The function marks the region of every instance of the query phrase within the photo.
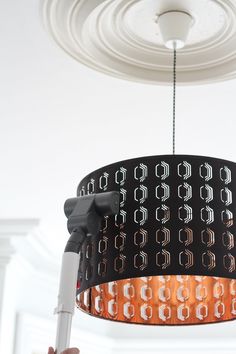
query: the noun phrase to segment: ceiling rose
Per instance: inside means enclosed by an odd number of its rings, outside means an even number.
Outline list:
[[[185,11],[193,17],[193,24],[185,47],[178,52],[178,82],[184,84],[191,84],[215,82],[234,78],[236,74],[236,0],[228,0],[116,0],[44,0],[44,18],[46,26],[57,43],[69,54],[80,62],[94,69],[123,79],[144,82],[154,84],[167,84],[172,82],[172,60],[168,49],[164,48],[160,32],[158,21],[160,15],[170,10]]]

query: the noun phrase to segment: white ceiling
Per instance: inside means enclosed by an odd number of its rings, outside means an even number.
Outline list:
[[[136,156],[171,153],[171,108],[172,92],[171,87],[150,86],[115,79],[93,71],[79,64],[57,47],[44,28],[40,11],[42,3],[36,0],[9,0],[0,2],[0,23],[1,49],[0,83],[1,101],[0,108],[1,126],[0,130],[1,158],[0,208],[2,217],[38,217],[42,220],[41,227],[49,243],[57,250],[62,248],[67,237],[66,222],[63,212],[64,199],[75,195],[77,184],[85,174],[105,164]],[[235,134],[236,127],[235,104],[236,80],[218,84],[193,87],[179,87],[177,94],[177,153],[210,155],[236,161]]]
[[[1,218],[40,218],[45,241],[58,256],[67,239],[66,220],[63,214],[63,204],[66,198],[74,196],[78,182],[88,172],[111,162],[136,156],[171,153],[171,104],[172,94],[171,87],[150,86],[118,80],[93,71],[79,64],[57,47],[44,28],[40,13],[41,1],[33,0],[9,0],[0,2],[0,40],[1,44],[0,89],[1,96],[0,111],[0,162],[1,166],[0,183],[0,202]],[[177,97],[177,153],[208,155],[236,161],[235,135],[236,127],[235,108],[236,80],[214,85],[178,88]],[[223,328],[235,328],[230,324],[225,327],[217,326],[208,333],[222,333]],[[115,336],[116,327],[111,327],[110,333]],[[155,337],[156,330],[152,327],[150,334]],[[119,328],[125,336],[125,326]],[[141,327],[143,334],[149,329]]]

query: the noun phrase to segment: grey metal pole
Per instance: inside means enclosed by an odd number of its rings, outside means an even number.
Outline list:
[[[55,312],[58,316],[57,323],[57,327],[56,342],[55,349],[57,354],[61,354],[65,349],[69,348],[70,344],[71,326],[72,322],[72,318],[74,314],[76,294],[76,288],[80,257],[80,252],[79,254],[72,252],[65,252],[63,255],[62,262],[60,280],[58,299],[58,304]]]

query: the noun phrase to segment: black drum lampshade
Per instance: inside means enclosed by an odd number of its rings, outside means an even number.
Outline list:
[[[82,248],[78,279],[77,306],[87,313],[101,318],[130,323],[156,325],[177,325],[200,324],[231,320],[236,318],[236,242],[235,238],[236,230],[235,218],[236,210],[236,164],[232,162],[208,157],[181,155],[167,155],[138,158],[115,163],[95,171],[82,180],[78,188],[78,196],[109,191],[120,191],[120,213],[114,217],[105,217],[98,237],[87,238]]]

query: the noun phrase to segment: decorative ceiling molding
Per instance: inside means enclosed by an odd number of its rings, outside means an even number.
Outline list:
[[[39,226],[39,222],[40,223],[38,219],[0,219],[0,238],[5,238],[21,236],[26,236]]]
[[[43,14],[45,25],[57,44],[78,61],[89,67],[107,74],[124,79],[154,84],[169,84],[172,80],[172,54],[163,46],[158,25],[158,18],[162,13],[172,10],[184,11],[190,14],[194,19],[192,28],[185,48],[178,52],[178,83],[183,84],[199,84],[220,81],[234,78],[236,73],[236,0],[217,0],[213,1],[203,0],[162,0],[158,1],[152,0],[95,0],[91,1],[85,0],[44,0]]]
[[[58,270],[60,263],[60,254],[58,257],[51,252],[47,246],[46,237],[40,230],[40,221],[37,219],[0,219],[0,257],[8,257],[8,261],[14,254],[18,259],[21,259],[21,263],[42,274],[54,278],[58,276]]]

